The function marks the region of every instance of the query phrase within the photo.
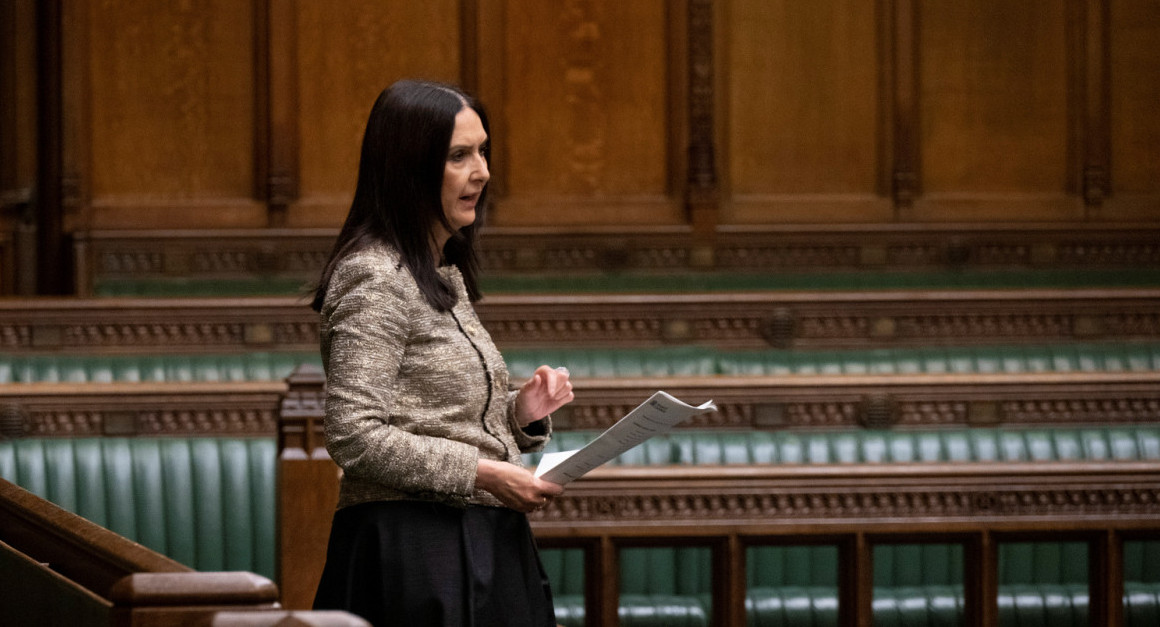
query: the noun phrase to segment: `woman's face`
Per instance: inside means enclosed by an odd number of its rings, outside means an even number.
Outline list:
[[[474,223],[476,216],[476,206],[483,190],[490,177],[486,157],[488,136],[477,113],[469,107],[465,107],[457,114],[445,165],[442,182],[442,207],[448,223],[457,231]]]

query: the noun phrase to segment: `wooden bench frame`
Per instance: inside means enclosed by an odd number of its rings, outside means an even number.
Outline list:
[[[1050,463],[872,464],[687,467],[604,467],[571,484],[566,494],[530,518],[537,536],[544,546],[583,548],[586,560],[588,625],[616,625],[619,583],[617,552],[623,546],[667,544],[707,546],[712,550],[715,587],[713,608],[715,625],[744,625],[745,547],[778,543],[831,543],[839,546],[841,624],[862,627],[871,625],[873,545],[888,542],[951,542],[963,544],[969,572],[965,573],[968,625],[987,626],[997,623],[998,542],[1023,539],[1069,539],[1089,542],[1092,624],[1116,626],[1122,614],[1122,542],[1127,538],[1160,538],[1160,462],[1064,462]],[[296,608],[310,599],[321,571],[332,509],[337,501],[338,470],[324,449],[321,373],[303,370],[293,376],[282,408],[279,438],[279,564],[284,604]]]

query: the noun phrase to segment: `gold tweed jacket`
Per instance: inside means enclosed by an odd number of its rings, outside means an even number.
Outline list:
[[[518,391],[509,389],[509,377],[505,362],[476,315],[457,267],[444,265],[438,272],[454,286],[459,300],[451,311],[439,312],[427,302],[394,248],[374,245],[341,260],[333,272],[321,312],[320,345],[327,386],[325,429],[327,451],[343,471],[338,507],[383,500],[430,500],[461,506],[472,504],[503,506],[492,494],[475,488],[477,461],[482,458],[522,465],[521,453],[539,450],[551,435],[551,418],[542,419],[536,436],[522,430],[514,418],[514,402]]]

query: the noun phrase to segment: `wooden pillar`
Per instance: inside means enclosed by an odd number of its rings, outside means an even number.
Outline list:
[[[970,538],[965,544],[965,625],[977,627],[989,627],[998,624],[998,545],[990,532],[984,531]]]
[[[325,554],[331,523],[338,499],[339,471],[325,450],[323,425],[325,390],[323,373],[313,365],[302,365],[288,379],[289,389],[280,406],[279,425],[277,570],[282,606],[288,609],[307,609],[311,607],[325,561]]]
[[[693,232],[694,248],[691,257],[694,265],[709,266],[713,264],[713,245],[717,222],[719,191],[717,170],[715,110],[716,106],[716,80],[714,46],[714,3],[710,0],[689,0],[687,17],[688,113],[687,197],[688,217]]]

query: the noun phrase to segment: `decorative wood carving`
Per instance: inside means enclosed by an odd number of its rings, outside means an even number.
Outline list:
[[[606,467],[592,472],[544,509],[530,515],[538,537],[547,538],[590,534],[647,535],[650,529],[664,528],[666,534],[715,535],[742,528],[753,534],[801,533],[803,523],[809,523],[811,533],[873,531],[875,527],[919,533],[925,530],[1032,529],[1047,527],[1160,526],[1160,465],[1149,463],[968,464],[964,465],[912,464],[754,467],[750,466],[687,467]]]
[[[1008,343],[1084,340],[1155,339],[1160,336],[1160,290],[1136,289],[892,291],[862,292],[791,292],[694,294],[493,295],[476,304],[480,317],[500,347],[709,345],[722,348],[926,346],[932,344],[993,343],[997,337]],[[223,351],[266,346],[279,350],[308,351],[317,350],[317,315],[298,297],[169,299],[24,300],[0,303],[0,347],[16,350],[66,349],[104,352],[180,346],[199,351]]]
[[[550,271],[555,275],[617,271],[703,272],[707,269],[744,273],[866,270],[904,272],[954,268],[958,270],[1064,268],[1073,269],[1160,268],[1160,224],[1138,224],[1117,228],[1057,225],[983,230],[883,228],[869,229],[728,229],[715,233],[711,250],[706,253],[689,229],[668,227],[637,231],[485,229],[481,260],[486,273],[517,275]],[[92,286],[109,279],[145,280],[165,277],[175,272],[187,279],[261,279],[273,276],[298,278],[307,286],[315,281],[333,246],[334,231],[327,229],[271,229],[263,230],[105,232],[77,234],[77,273],[84,273],[82,286]]]

